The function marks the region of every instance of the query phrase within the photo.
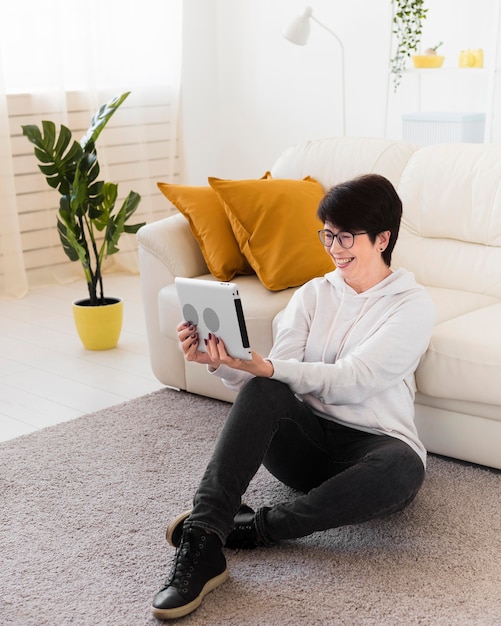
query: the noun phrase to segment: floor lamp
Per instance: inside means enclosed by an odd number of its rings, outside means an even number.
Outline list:
[[[301,15],[295,18],[284,28],[283,33],[284,37],[291,42],[298,45],[305,45],[308,41],[310,30],[310,20],[312,20],[323,28],[335,38],[339,45],[341,50],[341,72],[342,94],[342,129],[343,137],[346,133],[346,117],[345,94],[345,68],[344,47],[342,42],[336,34],[313,15],[313,11],[311,7],[307,7]]]

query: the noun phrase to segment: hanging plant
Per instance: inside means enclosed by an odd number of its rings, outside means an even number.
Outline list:
[[[427,15],[428,9],[424,7],[424,0],[392,0],[393,4],[392,34],[396,37],[396,47],[394,56],[390,60],[393,77],[394,91],[396,91],[400,83],[406,67],[406,63],[413,53],[417,53],[417,48],[421,40],[422,30],[422,23]]]

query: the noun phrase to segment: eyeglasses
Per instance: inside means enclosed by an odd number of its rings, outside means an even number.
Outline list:
[[[326,247],[330,248],[334,242],[334,238],[336,238],[341,247],[345,249],[350,249],[354,244],[354,237],[359,235],[370,234],[370,233],[366,231],[357,233],[352,233],[348,231],[341,231],[336,234],[329,230],[324,229],[318,231],[319,238],[322,244]]]

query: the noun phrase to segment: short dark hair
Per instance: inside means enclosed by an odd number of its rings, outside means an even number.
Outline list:
[[[392,183],[383,176],[376,174],[367,174],[339,184],[329,189],[321,201],[317,213],[321,221],[334,225],[340,230],[345,230],[350,232],[365,231],[369,233],[370,240],[374,243],[378,234],[384,231],[390,231],[390,238],[387,248],[381,253],[386,266],[390,266],[392,253],[398,236],[402,214],[402,203]]]

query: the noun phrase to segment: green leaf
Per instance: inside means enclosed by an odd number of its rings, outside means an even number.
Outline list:
[[[116,97],[100,107],[100,109],[96,112],[92,118],[90,127],[80,142],[81,146],[85,149],[86,145],[91,141],[95,143],[100,134],[112,116],[130,94],[130,92],[126,92]]]
[[[59,155],[64,153],[71,141],[72,137],[71,131],[67,127],[63,125],[61,128],[58,140],[54,149],[55,154]]]
[[[27,125],[22,127],[23,133],[35,147],[34,151],[36,158],[44,165],[39,165],[39,169],[44,173],[48,184],[59,191],[63,195],[67,193],[72,182],[75,168],[82,154],[82,149],[78,142],[74,142],[67,152],[65,152],[71,140],[71,131],[63,124],[57,137],[55,124],[51,121],[43,120],[40,128],[34,125]]]
[[[61,196],[60,203],[59,216],[57,220],[58,231],[64,252],[71,261],[80,261],[84,268],[89,267],[90,263],[89,258],[88,247],[83,233],[73,211],[72,211],[68,196]]]
[[[119,239],[123,232],[136,232],[144,223],[126,226],[126,223],[137,209],[141,198],[138,193],[131,191],[124,200],[120,209],[114,218],[110,218],[105,238],[107,243],[106,252],[107,257],[119,251],[118,244]]]
[[[393,22],[394,26],[392,32],[396,40],[396,51],[390,61],[391,72],[394,74],[394,91],[396,91],[401,81],[406,65],[406,61],[417,48],[421,40],[422,30],[422,20],[426,18],[428,9],[424,7],[424,0],[392,0],[393,6]]]
[[[44,151],[36,147],[35,146],[34,151],[35,155],[38,160],[43,163],[53,163],[53,161],[52,156],[48,154]]]
[[[57,168],[54,163],[50,163],[49,165],[39,165],[39,168],[42,173],[47,177],[55,175],[57,175],[58,171]]]
[[[52,121],[42,120],[43,138],[43,142],[47,152],[52,152],[54,148],[55,141],[56,129],[55,125]]]

